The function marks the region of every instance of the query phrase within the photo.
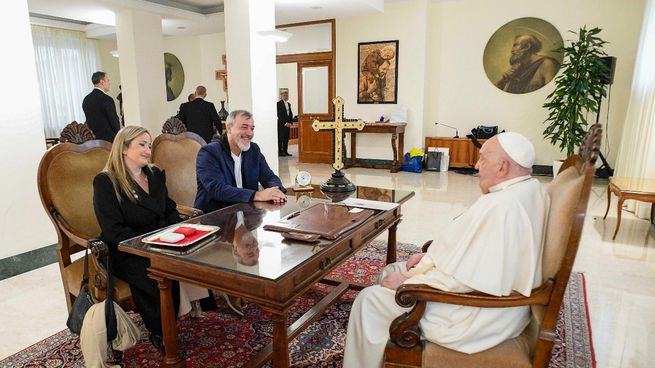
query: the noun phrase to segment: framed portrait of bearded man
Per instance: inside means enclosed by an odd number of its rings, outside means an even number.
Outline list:
[[[358,95],[357,104],[397,104],[398,58],[398,40],[393,41],[367,42],[358,44]]]
[[[553,51],[564,45],[561,34],[553,25],[546,21],[538,18],[527,17],[513,20],[502,26],[491,36],[484,50],[483,63],[486,75],[493,85],[504,92],[515,94],[521,94],[533,92],[545,86],[555,77],[563,60],[563,54]]]

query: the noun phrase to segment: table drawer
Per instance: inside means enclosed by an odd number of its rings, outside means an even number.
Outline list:
[[[294,290],[302,289],[317,282],[325,276],[332,269],[338,264],[351,255],[353,251],[351,247],[351,241],[347,241],[332,245],[320,252],[315,258],[308,262],[307,266],[299,269],[292,277],[294,288]]]
[[[387,211],[381,213],[376,216],[363,227],[361,234],[361,243],[365,244],[372,240],[389,227],[395,222],[396,218],[394,211]],[[362,244],[353,244],[354,248],[357,249]]]

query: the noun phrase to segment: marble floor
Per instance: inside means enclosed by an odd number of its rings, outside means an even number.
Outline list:
[[[616,224],[616,196],[612,197],[612,208],[607,219],[602,219],[607,205],[606,180],[597,179],[593,187],[580,248],[574,270],[585,273],[594,347],[598,367],[653,367],[655,360],[655,227],[645,220],[638,219],[627,211],[623,212],[621,228],[615,241],[611,240]],[[476,176],[458,174],[452,171],[446,173],[426,172],[419,174],[404,172],[390,174],[387,170],[354,168],[343,171],[355,184],[411,190],[416,191],[416,196],[403,206],[404,221],[398,227],[398,241],[419,244],[431,239],[457,215],[473,203],[480,194]],[[0,359],[7,357],[65,328],[67,312],[62,285],[57,265],[53,264],[0,282]],[[280,177],[285,185],[292,185],[297,171],[304,170],[312,174],[314,183],[323,183],[332,173],[331,165],[298,163],[297,146],[291,146],[293,157],[280,159]],[[537,177],[544,185],[548,185],[552,177]]]

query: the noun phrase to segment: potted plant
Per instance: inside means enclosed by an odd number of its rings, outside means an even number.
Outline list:
[[[588,122],[587,118],[590,113],[598,113],[601,99],[607,95],[603,80],[609,73],[609,68],[601,58],[608,55],[601,48],[607,43],[598,36],[602,29],[596,28],[587,30],[585,26],[580,29],[579,33],[568,31],[578,35],[578,40],[568,40],[572,43],[567,47],[561,46],[556,51],[564,54],[564,61],[560,68],[561,74],[555,78],[555,90],[547,96],[547,100],[543,107],[549,110],[549,115],[543,124],[548,124],[543,133],[544,139],[548,139],[554,145],[559,145],[560,151],[566,151],[567,157],[575,153],[576,148],[579,147],[586,133]],[[557,173],[554,166],[553,173]]]

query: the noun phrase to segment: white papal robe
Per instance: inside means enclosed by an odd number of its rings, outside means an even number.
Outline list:
[[[508,295],[514,290],[527,296],[532,288],[540,285],[542,245],[550,200],[543,186],[534,178],[526,176],[506,181],[490,188],[490,193],[482,196],[466,211],[454,220],[436,239],[420,262],[408,272],[404,261],[387,266],[381,276],[391,272],[402,272],[409,278],[404,284],[425,284],[441,290],[460,292],[480,291],[497,296]],[[471,354],[485,350],[520,334],[529,322],[529,307],[501,308],[479,308],[429,302],[419,324],[423,339],[457,351]],[[389,337],[389,328],[392,320],[408,310],[397,305],[394,290],[377,285],[362,290],[354,302],[350,316],[344,354],[344,368],[382,367],[384,350]]]

